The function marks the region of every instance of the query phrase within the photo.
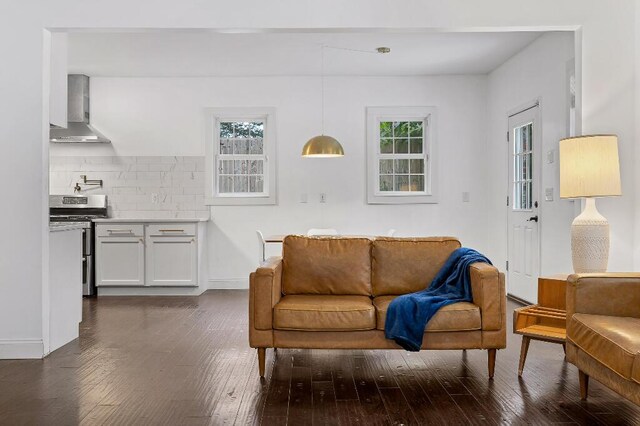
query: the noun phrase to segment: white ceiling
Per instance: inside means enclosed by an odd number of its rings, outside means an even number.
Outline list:
[[[325,71],[327,75],[427,75],[450,74],[485,74],[494,69],[542,34],[537,32],[425,33],[416,32],[404,33],[379,32],[375,33],[274,33],[224,34],[205,31],[166,31],[162,32],[99,33],[81,32],[69,34],[69,72],[84,73],[90,76],[165,77],[288,75],[319,75],[321,67],[321,45],[368,51],[364,52],[329,48],[325,49]],[[380,46],[391,47],[391,54],[375,54],[375,48]]]

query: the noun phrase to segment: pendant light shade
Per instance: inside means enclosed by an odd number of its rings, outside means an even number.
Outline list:
[[[332,157],[339,157],[344,156],[344,151],[342,146],[335,138],[324,135],[314,137],[307,141],[302,150],[302,156],[305,157],[325,158]]]

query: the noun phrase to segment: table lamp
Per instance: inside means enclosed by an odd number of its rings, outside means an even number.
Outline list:
[[[586,203],[583,212],[573,220],[571,231],[571,244],[573,268],[576,273],[605,272],[607,268],[610,242],[609,222],[597,211],[595,198],[621,195],[621,187],[617,139],[616,135],[589,135],[562,139],[559,143],[560,173],[560,198],[586,198]]]

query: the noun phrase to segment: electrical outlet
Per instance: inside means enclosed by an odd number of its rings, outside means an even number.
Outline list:
[[[470,200],[470,193],[468,192],[463,192],[462,195],[462,201],[465,202],[469,202]]]
[[[326,203],[327,201],[327,197],[326,193],[320,193],[320,203]]]

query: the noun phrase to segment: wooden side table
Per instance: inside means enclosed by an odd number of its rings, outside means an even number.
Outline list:
[[[513,325],[515,334],[522,334],[522,342],[518,372],[519,377],[523,371],[529,346],[531,339],[554,343],[562,344],[564,350],[566,341],[566,280],[569,275],[563,274],[538,278],[538,304],[519,308],[514,311]]]

